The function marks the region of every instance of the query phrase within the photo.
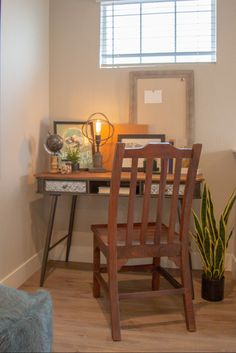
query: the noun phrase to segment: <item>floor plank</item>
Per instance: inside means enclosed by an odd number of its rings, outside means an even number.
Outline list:
[[[228,273],[226,279],[225,297],[224,301],[215,303],[204,301],[200,296],[201,281],[199,272],[194,273],[195,300],[194,305],[198,332],[192,333],[186,332],[182,300],[181,296],[177,297],[158,298],[139,301],[129,300],[121,302],[121,316],[122,342],[112,342],[110,333],[108,306],[103,296],[97,300],[92,297],[92,273],[87,266],[82,266],[78,264],[57,263],[53,264],[54,268],[50,272],[43,287],[51,293],[53,301],[54,341],[53,348],[54,352],[226,352],[236,352],[236,283]],[[138,288],[145,290],[150,284],[148,274],[122,274],[120,275],[122,291]],[[36,273],[20,288],[30,292],[38,290],[39,273]],[[163,280],[163,287],[167,286]]]

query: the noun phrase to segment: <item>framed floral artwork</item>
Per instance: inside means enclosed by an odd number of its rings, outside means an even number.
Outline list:
[[[63,146],[61,150],[61,157],[62,161],[67,161],[67,153],[68,149],[73,149],[79,147],[80,153],[80,158],[79,162],[80,166],[80,169],[87,169],[93,167],[93,152],[92,145],[87,137],[85,137],[82,131],[83,127],[86,122],[78,121],[54,121],[54,133],[60,135],[63,139]],[[93,135],[92,125],[91,123],[89,134]]]

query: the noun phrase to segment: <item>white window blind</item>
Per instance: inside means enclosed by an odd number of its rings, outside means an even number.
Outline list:
[[[216,62],[216,0],[100,0],[101,11],[100,36],[100,67],[107,67],[124,66],[135,65],[143,65],[163,63]]]

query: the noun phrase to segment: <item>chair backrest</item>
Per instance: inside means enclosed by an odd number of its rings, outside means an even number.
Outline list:
[[[155,202],[156,206],[154,228],[154,243],[158,244],[160,240],[162,226],[164,213],[164,205],[166,188],[170,180],[173,187],[173,193],[169,196],[170,202],[170,211],[168,227],[168,242],[172,242],[176,229],[176,225],[178,221],[178,212],[179,190],[181,179],[181,168],[184,160],[188,160],[188,171],[185,180],[185,184],[180,219],[179,232],[180,240],[183,241],[188,238],[188,234],[191,212],[191,208],[195,185],[197,171],[201,150],[201,144],[195,144],[190,148],[177,148],[167,143],[152,143],[140,148],[125,149],[125,143],[117,143],[114,157],[112,174],[111,189],[109,203],[108,223],[109,235],[109,246],[116,247],[117,222],[117,218],[119,195],[119,191],[122,178],[122,167],[124,159],[128,158],[131,162],[130,179],[130,189],[128,197],[127,226],[125,241],[125,245],[132,246],[135,224],[136,195],[138,176],[138,161],[141,158],[146,160],[146,169],[143,182],[143,193],[141,216],[140,222],[141,226],[139,237],[140,244],[146,244],[147,240],[147,231],[150,214],[150,202],[152,194],[153,174],[153,166],[154,160],[158,161],[160,168],[159,190]],[[168,167],[171,160],[174,165],[172,175],[168,175]]]

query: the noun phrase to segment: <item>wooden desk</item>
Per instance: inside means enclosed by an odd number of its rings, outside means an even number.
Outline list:
[[[71,244],[77,197],[80,195],[93,195],[100,196],[105,194],[99,193],[99,187],[103,186],[108,187],[110,186],[111,178],[111,172],[99,173],[94,173],[81,171],[68,174],[59,174],[41,173],[36,175],[37,183],[37,192],[39,193],[51,195],[51,206],[49,218],[42,265],[40,281],[40,286],[43,286],[46,270],[49,252],[67,238],[66,262],[69,260],[69,256]],[[72,196],[68,233],[51,246],[51,240],[53,229],[58,197],[66,194]],[[141,197],[143,194],[143,188],[145,177],[145,173],[140,172],[138,175],[137,188],[137,195]],[[196,199],[201,197],[200,186],[204,179],[202,173],[196,177],[196,184],[194,198]],[[153,181],[151,191],[154,197],[158,192],[158,187],[160,179],[160,174],[153,175]],[[173,184],[173,176],[169,174],[167,178],[166,193],[167,198],[172,192]],[[124,171],[121,178],[121,186],[129,187],[130,173]],[[181,179],[181,183],[179,191],[180,201],[184,191],[186,176],[182,174]]]

